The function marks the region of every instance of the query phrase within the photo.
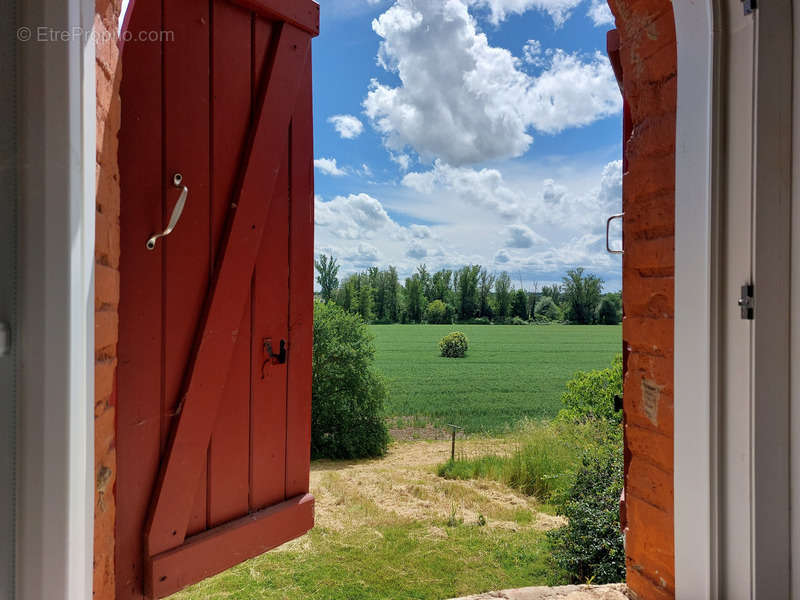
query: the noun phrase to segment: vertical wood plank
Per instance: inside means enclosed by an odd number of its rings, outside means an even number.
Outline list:
[[[166,176],[170,180],[173,173],[180,172],[190,191],[181,219],[173,233],[163,240],[166,256],[164,276],[164,334],[165,388],[164,433],[162,442],[166,445],[175,420],[183,380],[189,360],[208,287],[210,264],[209,124],[210,120],[209,78],[210,26],[209,3],[191,0],[172,0],[164,3],[164,30],[174,31],[174,39],[164,45],[165,156]],[[188,530],[189,534],[205,530],[206,478],[205,469],[194,484],[197,491]],[[171,209],[178,196],[178,189],[167,190],[167,206]]]
[[[296,102],[309,48],[309,38],[302,32],[284,23],[277,38],[259,94],[254,127],[248,141],[246,153],[221,247],[222,258],[217,264],[206,304],[197,324],[197,345],[188,362],[186,382],[179,403],[175,408],[176,421],[154,490],[154,499],[146,526],[146,551],[152,556],[181,545],[186,537],[195,486],[202,470],[236,346],[235,332],[241,323],[241,317],[251,290],[249,284],[259,254],[279,173],[288,149],[286,136]]]
[[[264,340],[270,338],[274,352],[278,352],[281,339],[288,341],[288,173],[289,155],[285,152],[282,159],[264,235],[254,271],[252,351],[253,359],[251,445],[251,509],[256,510],[285,500],[284,482],[286,425],[285,405],[287,364],[272,364],[264,347]],[[260,72],[259,63],[264,61],[270,47],[272,34],[271,22],[257,17],[254,29],[254,46],[256,54],[256,72]],[[288,144],[288,127],[287,132],[282,145]]]
[[[291,497],[308,491],[309,485],[312,365],[314,253],[314,192],[312,79],[311,60],[309,59],[294,115],[292,128],[290,173],[291,181],[290,222],[290,309],[289,332],[291,352],[288,368],[287,423],[286,477],[286,496]]]
[[[213,2],[212,101],[212,262],[216,260],[236,180],[242,160],[242,152],[251,122],[251,17],[250,12],[223,0]],[[247,514],[249,506],[250,356],[250,308],[249,301],[243,313],[232,363],[210,444],[208,484],[208,526],[212,527]]]
[[[119,330],[117,385],[117,463],[115,545],[116,595],[119,600],[143,599],[143,545],[142,526],[146,518],[159,463],[161,426],[162,356],[162,245],[152,252],[145,249],[145,241],[163,226],[162,207],[163,182],[162,165],[161,44],[128,42],[124,47],[125,75],[122,79],[120,92],[123,104],[119,152],[121,187],[121,234]],[[134,33],[161,29],[161,0],[138,0],[127,30]]]

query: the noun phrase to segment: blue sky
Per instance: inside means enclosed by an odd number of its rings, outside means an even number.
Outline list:
[[[619,211],[621,204],[621,98],[605,54],[605,33],[614,26],[606,5],[598,0],[321,0],[322,33],[314,42],[316,252],[332,254],[341,262],[343,275],[373,265],[395,265],[403,276],[423,262],[431,269],[479,263],[496,272],[505,270],[527,287],[557,282],[568,268],[582,267],[603,277],[609,290],[621,288],[620,258],[604,252],[604,218]]]

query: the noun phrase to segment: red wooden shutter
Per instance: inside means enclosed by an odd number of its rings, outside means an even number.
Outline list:
[[[309,0],[214,0],[208,4],[187,0],[135,0],[123,45],[122,116],[119,153],[121,180],[121,285],[117,425],[118,448],[116,570],[118,598],[162,597],[305,533],[313,526],[313,498],[308,494],[313,303],[313,170],[310,39],[318,33],[319,5]],[[189,188],[185,207],[174,231],[149,250],[145,241],[167,225],[183,185]],[[172,185],[175,173],[182,174],[181,187]]]

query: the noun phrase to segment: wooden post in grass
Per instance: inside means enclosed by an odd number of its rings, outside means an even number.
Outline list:
[[[452,429],[451,455],[451,462],[455,461],[454,460],[455,446],[456,434],[456,430],[462,430],[464,428],[450,424],[446,425]]]

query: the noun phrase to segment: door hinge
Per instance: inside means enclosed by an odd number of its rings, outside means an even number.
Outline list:
[[[741,310],[741,318],[744,320],[754,320],[754,284],[746,284],[741,287],[741,295],[738,304]]]
[[[744,12],[745,15],[748,15],[755,11],[758,7],[758,0],[742,0]]]

